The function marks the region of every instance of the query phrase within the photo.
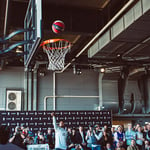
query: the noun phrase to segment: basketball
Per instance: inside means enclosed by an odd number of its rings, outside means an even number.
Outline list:
[[[64,31],[65,25],[63,21],[57,20],[53,22],[52,27],[52,31],[57,34],[60,33]]]

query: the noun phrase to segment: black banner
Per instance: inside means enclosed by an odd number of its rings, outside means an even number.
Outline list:
[[[13,133],[16,126],[20,126],[29,127],[31,131],[35,133],[36,132],[39,130],[43,132],[46,132],[49,127],[53,129],[51,113],[54,111],[0,111],[0,124],[3,125],[7,125],[11,127]],[[110,128],[112,123],[111,118],[111,111],[55,111],[55,113],[56,119],[58,124],[59,122],[60,121],[64,121],[65,126],[67,127],[76,128],[80,125],[86,128],[90,125],[93,125],[99,124],[101,128],[102,127],[105,125],[109,126]]]

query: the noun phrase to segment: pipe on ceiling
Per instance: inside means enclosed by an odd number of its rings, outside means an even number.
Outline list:
[[[8,10],[9,4],[9,0],[6,0],[6,4],[5,13],[4,26],[4,32],[3,33],[4,37],[5,37],[7,32],[7,28],[8,14]],[[7,48],[6,47],[5,43],[4,45],[3,43],[3,49]]]
[[[4,32],[3,33],[5,38],[7,32],[7,28],[8,14],[8,10],[9,4],[9,0],[6,0],[6,4],[5,13],[4,26]]]
[[[135,4],[135,0],[129,0],[124,6],[111,20],[97,33],[91,40],[87,45],[86,44],[82,50],[81,48],[81,51],[75,56],[76,57],[72,59],[63,69],[64,70],[58,71],[57,72],[57,73],[61,73],[65,71],[71,64],[71,63],[75,61],[75,59],[79,57],[86,49],[87,51],[87,47],[88,49],[100,36],[101,35],[107,30],[105,29],[108,29],[116,20],[117,19],[121,16],[119,15],[122,15],[134,2]]]

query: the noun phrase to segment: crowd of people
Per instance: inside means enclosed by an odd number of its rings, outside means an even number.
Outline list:
[[[57,125],[55,115],[53,112],[51,115],[53,120],[53,124],[54,128],[48,128],[47,133],[43,134],[40,130],[36,135],[36,133],[32,133],[29,128],[21,127],[16,127],[14,132],[11,136],[9,127],[5,126],[1,126],[0,129],[0,148],[4,150],[10,147],[10,150],[16,150],[27,149],[27,145],[38,144],[49,144],[49,148],[51,149],[62,150],[150,150],[150,124],[146,124],[145,126],[141,126],[140,124],[136,124],[136,126],[132,126],[132,124],[128,124],[128,126],[126,130],[123,125],[119,125],[116,129],[116,127],[109,128],[105,125],[102,129],[98,124],[94,126],[89,126],[88,129],[84,130],[83,126],[79,126],[78,129],[72,127],[66,128],[65,129],[64,122],[60,120],[59,125]]]

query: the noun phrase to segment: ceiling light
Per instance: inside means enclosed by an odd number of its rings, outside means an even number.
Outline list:
[[[105,68],[101,68],[100,71],[102,73],[106,72],[105,71]]]
[[[16,47],[21,48],[22,48],[22,45]]]
[[[23,51],[21,49],[17,48],[16,51],[16,53],[23,53]]]
[[[76,74],[79,75],[82,73],[80,68],[77,68],[76,70]]]
[[[80,75],[82,73],[80,68],[76,68],[78,67],[75,65],[73,65],[73,74]]]

